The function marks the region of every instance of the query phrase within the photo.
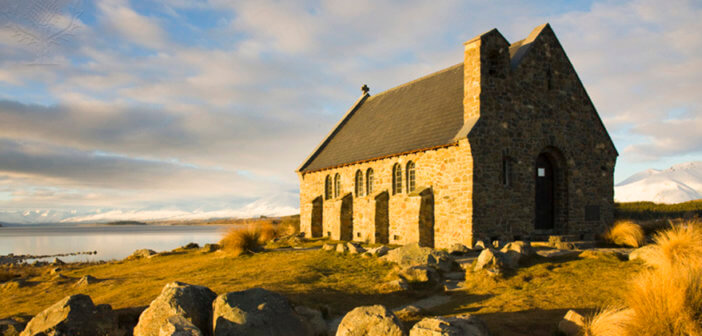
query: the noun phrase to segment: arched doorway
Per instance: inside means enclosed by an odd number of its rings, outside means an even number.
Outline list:
[[[380,243],[385,244],[389,243],[389,195],[387,191],[381,193],[375,197],[375,239],[374,243]]]
[[[353,195],[349,193],[342,198],[340,213],[340,240],[347,241],[353,241]]]
[[[555,205],[556,197],[555,193],[557,180],[556,177],[557,173],[556,169],[557,165],[553,161],[550,155],[543,151],[536,159],[535,176],[535,218],[534,225],[536,230],[553,230],[555,227]]]

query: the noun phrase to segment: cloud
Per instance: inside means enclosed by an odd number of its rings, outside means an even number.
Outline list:
[[[118,35],[123,38],[128,42],[149,48],[156,49],[162,48],[169,43],[166,32],[160,26],[154,18],[147,17],[140,14],[130,7],[127,0],[101,0],[97,4],[101,19],[108,29],[112,30]]]

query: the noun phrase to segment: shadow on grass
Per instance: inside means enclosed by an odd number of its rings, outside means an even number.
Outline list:
[[[558,324],[569,309],[564,309],[552,309],[548,310],[540,309],[534,309],[512,312],[502,312],[481,314],[477,316],[486,323],[492,336],[510,335],[523,336],[547,336],[558,335],[557,330]],[[576,311],[581,314],[586,315],[591,313],[595,310],[591,308],[577,308]]]

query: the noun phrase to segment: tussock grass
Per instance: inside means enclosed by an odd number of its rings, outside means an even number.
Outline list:
[[[583,331],[583,336],[622,336],[626,334],[626,331],[629,326],[630,320],[633,313],[632,310],[620,307],[618,308],[607,308],[602,310],[594,316],[587,318],[585,322],[586,325]]]
[[[604,235],[605,240],[621,246],[639,247],[643,245],[645,241],[645,238],[643,230],[639,224],[629,220],[621,220],[614,223],[614,224]]]
[[[606,310],[590,320],[598,322],[588,335],[593,336],[609,335],[614,333],[621,335],[649,335],[653,336],[702,335],[702,226],[697,220],[674,226],[657,234],[654,238],[654,244],[647,260],[652,267],[643,271],[631,282],[625,297],[629,313],[621,315],[611,323],[607,323],[611,311]]]
[[[233,256],[238,256],[245,253],[255,253],[263,250],[262,246],[266,241],[271,239],[274,231],[270,228],[259,225],[247,225],[246,227],[240,228],[236,228],[229,230],[219,242],[220,245],[224,251]]]

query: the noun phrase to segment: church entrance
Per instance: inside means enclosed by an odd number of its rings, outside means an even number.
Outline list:
[[[351,192],[342,198],[342,202],[340,212],[340,240],[345,241],[353,241],[353,197]]]
[[[311,226],[311,237],[322,237],[323,233],[323,200],[321,195],[312,201]]]
[[[420,193],[421,199],[419,215],[419,246],[434,248],[434,197],[432,188],[428,188]]]
[[[554,229],[555,213],[555,195],[556,173],[555,166],[550,157],[545,153],[541,153],[537,158],[536,163],[535,186],[535,230],[550,230]]]

